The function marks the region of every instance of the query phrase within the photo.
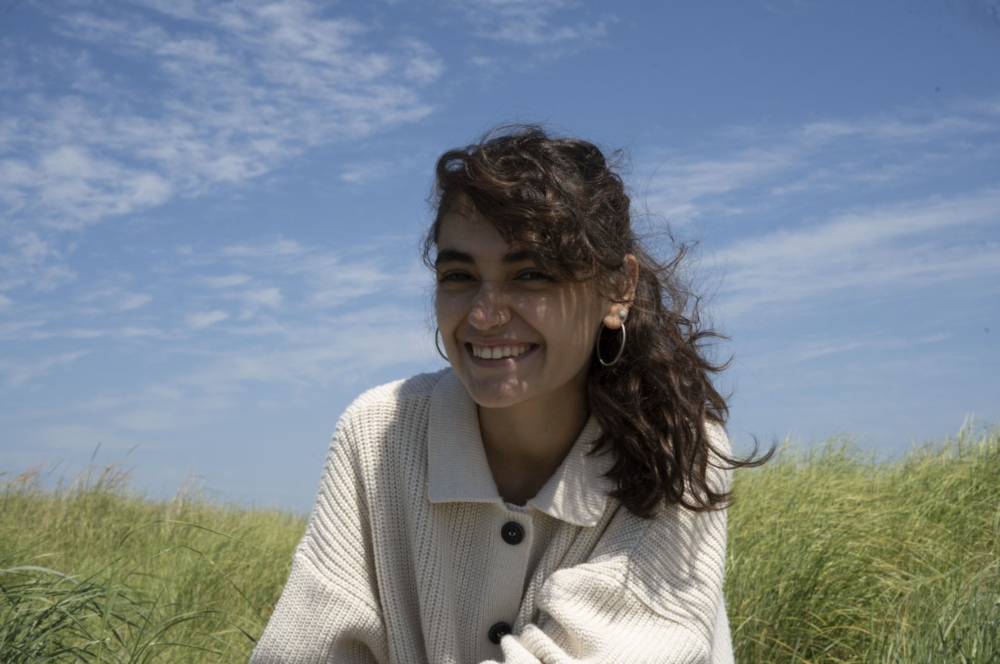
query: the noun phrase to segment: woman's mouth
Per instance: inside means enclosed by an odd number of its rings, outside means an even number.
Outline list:
[[[472,344],[470,343],[466,345],[471,348],[472,355],[477,358],[489,360],[495,360],[519,357],[533,348],[536,344],[516,344],[487,346]]]

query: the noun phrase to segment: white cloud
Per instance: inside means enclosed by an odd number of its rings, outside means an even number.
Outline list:
[[[654,171],[646,186],[647,194],[643,202],[652,212],[663,216],[672,223],[684,222],[703,213],[700,204],[703,198],[724,194],[741,189],[791,167],[797,161],[791,149],[784,148],[769,150],[750,149],[731,157],[715,159],[691,159],[680,157],[668,159],[650,169]]]
[[[306,278],[312,287],[309,299],[312,304],[324,308],[335,307],[357,298],[361,298],[406,283],[397,271],[388,271],[378,260],[359,260],[345,261],[336,255],[319,255],[304,263],[303,268],[306,272]]]
[[[407,39],[403,43],[408,52],[406,56],[407,62],[403,73],[407,79],[420,83],[431,83],[442,75],[444,68],[442,60],[438,58],[435,52],[425,44],[413,39]]]
[[[155,173],[135,168],[113,160],[94,157],[86,145],[64,145],[42,152],[31,167],[17,160],[5,165],[7,171],[18,171],[17,179],[0,186],[0,200],[10,197],[16,203],[27,198],[31,192],[42,202],[33,205],[36,210],[46,210],[47,223],[58,228],[75,228],[81,224],[99,221],[109,216],[121,215],[157,205],[167,200],[173,192],[173,185],[165,178]]]
[[[153,328],[132,326],[126,326],[111,332],[111,336],[127,339],[144,338],[159,338],[161,339],[169,337],[161,330]]]
[[[397,171],[399,167],[397,163],[384,160],[370,160],[365,162],[349,164],[344,167],[339,179],[352,184],[367,184],[388,178]]]
[[[891,116],[815,121],[796,127],[775,130],[758,127],[729,127],[706,143],[678,151],[643,157],[640,172],[645,174],[638,203],[672,223],[684,223],[699,218],[732,216],[779,207],[791,196],[805,196],[845,190],[870,190],[892,184],[936,177],[954,167],[967,167],[971,160],[992,160],[1000,151],[1000,146],[995,139],[1000,115],[990,104],[957,103],[942,113],[901,109]]]
[[[799,229],[779,231],[736,241],[723,250],[720,256],[727,271],[725,281],[725,308],[731,315],[757,310],[766,305],[786,306],[833,293],[858,293],[890,287],[897,290],[907,290],[955,280],[1000,280],[1000,244],[963,241],[960,229],[975,225],[1000,224],[1000,190],[989,189],[955,197],[912,200],[893,205],[857,209]]]
[[[208,312],[202,312],[188,315],[187,318],[188,325],[192,328],[198,330],[205,328],[227,319],[230,315],[220,310],[215,310]]]
[[[250,275],[240,274],[229,274],[231,275],[211,276],[204,276],[199,278],[200,282],[211,288],[218,289],[230,288],[245,284],[251,280]]]
[[[915,346],[919,346],[937,343],[947,339],[949,335],[941,334],[935,334],[912,338],[901,338],[881,336],[850,340],[838,339],[832,339],[812,340],[802,344],[798,348],[782,349],[782,355],[789,361],[794,362],[807,361],[844,353],[849,353],[860,350],[889,351],[896,351]],[[778,357],[773,357],[768,359],[774,366],[781,361]],[[760,365],[760,357],[756,363]]]
[[[103,338],[110,334],[107,330],[73,327],[63,327],[57,330],[37,330],[29,333],[26,338],[37,341],[43,340],[56,339],[86,340]]]
[[[319,307],[325,309],[336,307],[352,300],[388,290],[396,294],[409,294],[413,291],[414,271],[420,267],[415,257],[412,262],[399,266],[388,266],[384,258],[359,251],[348,253],[306,247],[296,241],[283,238],[266,243],[232,245],[222,249],[220,258],[226,261],[240,273],[256,271],[267,279],[281,278],[294,280],[296,293],[311,308]],[[249,289],[236,295],[248,304],[276,306],[286,299],[276,286],[263,289]]]
[[[316,321],[314,325],[293,330],[294,338],[279,346],[245,347],[223,354],[216,353],[208,365],[178,379],[179,383],[212,394],[234,392],[249,383],[288,384],[313,387],[327,387],[332,384],[341,384],[352,377],[362,377],[377,369],[402,363],[422,363],[431,358],[430,339],[421,311],[394,307],[381,307],[353,312],[351,316]]]
[[[39,320],[22,320],[18,321],[8,321],[0,324],[0,339],[10,339],[19,337],[23,333],[43,325],[43,321]]]
[[[119,310],[126,311],[141,307],[151,302],[153,298],[151,295],[143,293],[123,293],[117,305]]]
[[[153,296],[147,293],[140,293],[132,292],[116,285],[97,287],[92,288],[86,293],[78,297],[79,301],[87,305],[86,313],[105,314],[110,311],[121,312],[131,311],[142,307],[153,301]],[[128,275],[119,275],[119,280],[128,281],[132,278]]]
[[[51,243],[42,239],[38,233],[24,230],[16,224],[11,224],[7,227],[0,227],[0,292],[10,291],[21,288],[25,288],[33,292],[48,292],[77,279],[76,273],[66,265],[62,255],[52,247]]]
[[[306,249],[295,240],[279,239],[269,243],[255,245],[245,244],[228,246],[222,249],[222,254],[226,256],[237,257],[270,258],[296,256],[302,254]]]
[[[431,47],[411,37],[399,38],[346,17],[335,17],[318,3],[302,0],[252,1],[237,3],[188,5],[150,1],[105,8],[99,5],[52,6],[51,25],[68,47],[18,42],[7,67],[15,71],[49,61],[47,76],[94,81],[92,88],[57,96],[52,85],[25,77],[20,116],[2,122],[0,135],[10,139],[0,163],[0,205],[58,228],[74,228],[154,207],[178,195],[193,196],[222,183],[238,183],[271,170],[311,146],[370,134],[386,127],[419,119],[432,110],[420,97],[420,89],[440,77],[443,65]]]
[[[860,137],[868,140],[918,142],[930,140],[938,140],[950,135],[965,135],[971,133],[977,133],[994,129],[993,123],[972,118],[951,115],[942,117],[922,118],[893,117],[861,120],[853,122],[845,121],[824,121],[809,123],[798,130],[795,135],[800,141],[822,143],[846,137]]]
[[[427,167],[435,162],[438,155],[429,153],[425,150],[395,147],[393,159],[377,158],[347,163],[342,166],[340,179],[351,184],[364,186],[391,178],[399,177],[400,174],[418,171],[422,174],[426,172]]]
[[[576,8],[575,4],[565,0],[453,0],[451,4],[460,9],[471,22],[479,27],[479,36],[493,40],[504,41],[536,47],[543,46],[560,46],[597,41],[605,37],[608,24],[617,20],[611,15],[596,21],[569,23],[559,21],[557,15],[562,11]]]
[[[63,454],[67,452],[93,452],[99,448],[105,451],[126,452],[135,447],[138,441],[136,439],[105,427],[71,423],[36,427],[30,433],[31,448]],[[144,443],[148,450],[150,446]]]
[[[117,429],[140,432],[161,431],[179,428],[183,424],[190,424],[190,420],[186,421],[180,420],[161,410],[138,410],[129,412],[111,419],[110,425]]]
[[[281,289],[274,287],[260,289],[252,290],[248,290],[240,294],[240,298],[248,305],[254,307],[266,306],[267,307],[276,307],[280,305],[282,301]]]
[[[116,351],[127,352],[153,348],[169,358],[191,353],[216,351],[213,345],[225,336],[279,336],[294,343],[302,338],[301,330],[312,330],[316,319],[351,303],[368,304],[376,297],[381,302],[416,302],[421,309],[428,277],[415,255],[401,262],[386,255],[387,248],[397,251],[401,240],[408,246],[416,245],[416,239],[392,237],[373,240],[371,245],[337,251],[287,238],[242,242],[207,251],[190,248],[179,257],[164,249],[160,261],[134,272],[112,272],[89,276],[85,288],[80,288],[58,308],[12,299],[5,306],[23,321],[0,326],[0,338],[39,342],[66,340],[90,343],[87,348],[99,348],[114,340],[122,341]],[[21,237],[24,256],[48,256],[45,244]],[[11,258],[12,264],[24,264],[20,253]]]
[[[38,341],[58,339],[86,340],[105,339],[122,339],[127,340],[140,338],[166,340],[176,335],[158,328],[144,327],[132,325],[117,326],[109,326],[101,329],[80,327],[62,326],[50,323],[49,329],[37,329],[46,324],[42,321],[32,321],[24,326],[12,326],[6,334],[7,338],[14,338]],[[4,336],[3,328],[0,328],[0,337]]]
[[[0,371],[8,374],[7,382],[9,387],[16,388],[22,387],[30,381],[48,373],[56,368],[68,365],[89,353],[89,351],[72,351],[44,358],[38,361],[30,362],[17,362],[10,360],[0,359]]]

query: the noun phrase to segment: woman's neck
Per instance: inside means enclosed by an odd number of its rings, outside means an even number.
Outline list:
[[[574,390],[571,394],[555,395],[548,399],[526,402],[502,409],[479,408],[480,429],[488,462],[499,493],[506,502],[521,505],[536,495],[561,464],[586,424],[588,413],[585,396],[582,392]]]

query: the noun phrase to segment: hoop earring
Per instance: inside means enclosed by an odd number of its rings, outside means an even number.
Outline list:
[[[446,361],[450,363],[450,359],[448,357],[441,349],[438,339],[440,335],[440,329],[436,328],[434,339],[436,349],[440,356]]]
[[[613,359],[609,362],[607,362],[600,356],[600,333],[595,348],[598,361],[602,366],[607,367],[614,365],[619,361],[625,348],[626,340],[626,332],[624,319],[622,320],[620,329],[621,331],[621,343],[617,353]],[[602,325],[602,332],[606,327]]]

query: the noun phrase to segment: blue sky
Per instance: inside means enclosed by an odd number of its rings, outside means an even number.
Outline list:
[[[705,290],[707,315],[732,340],[716,352],[734,359],[720,385],[733,393],[730,432],[740,450],[754,437],[806,446],[840,434],[887,457],[956,432],[972,414],[983,424],[1000,421],[1000,7],[996,0],[621,2],[574,0],[372,0],[365,2],[131,0],[0,0],[0,469],[12,474],[37,465],[71,476],[95,454],[98,463],[125,461],[143,491],[168,496],[190,477],[215,499],[307,511],[332,430],[342,409],[366,387],[444,366],[433,349],[429,275],[418,260],[435,157],[501,121],[534,121],[627,153],[626,175],[643,227],[661,247],[665,229],[698,246],[691,271]]]

